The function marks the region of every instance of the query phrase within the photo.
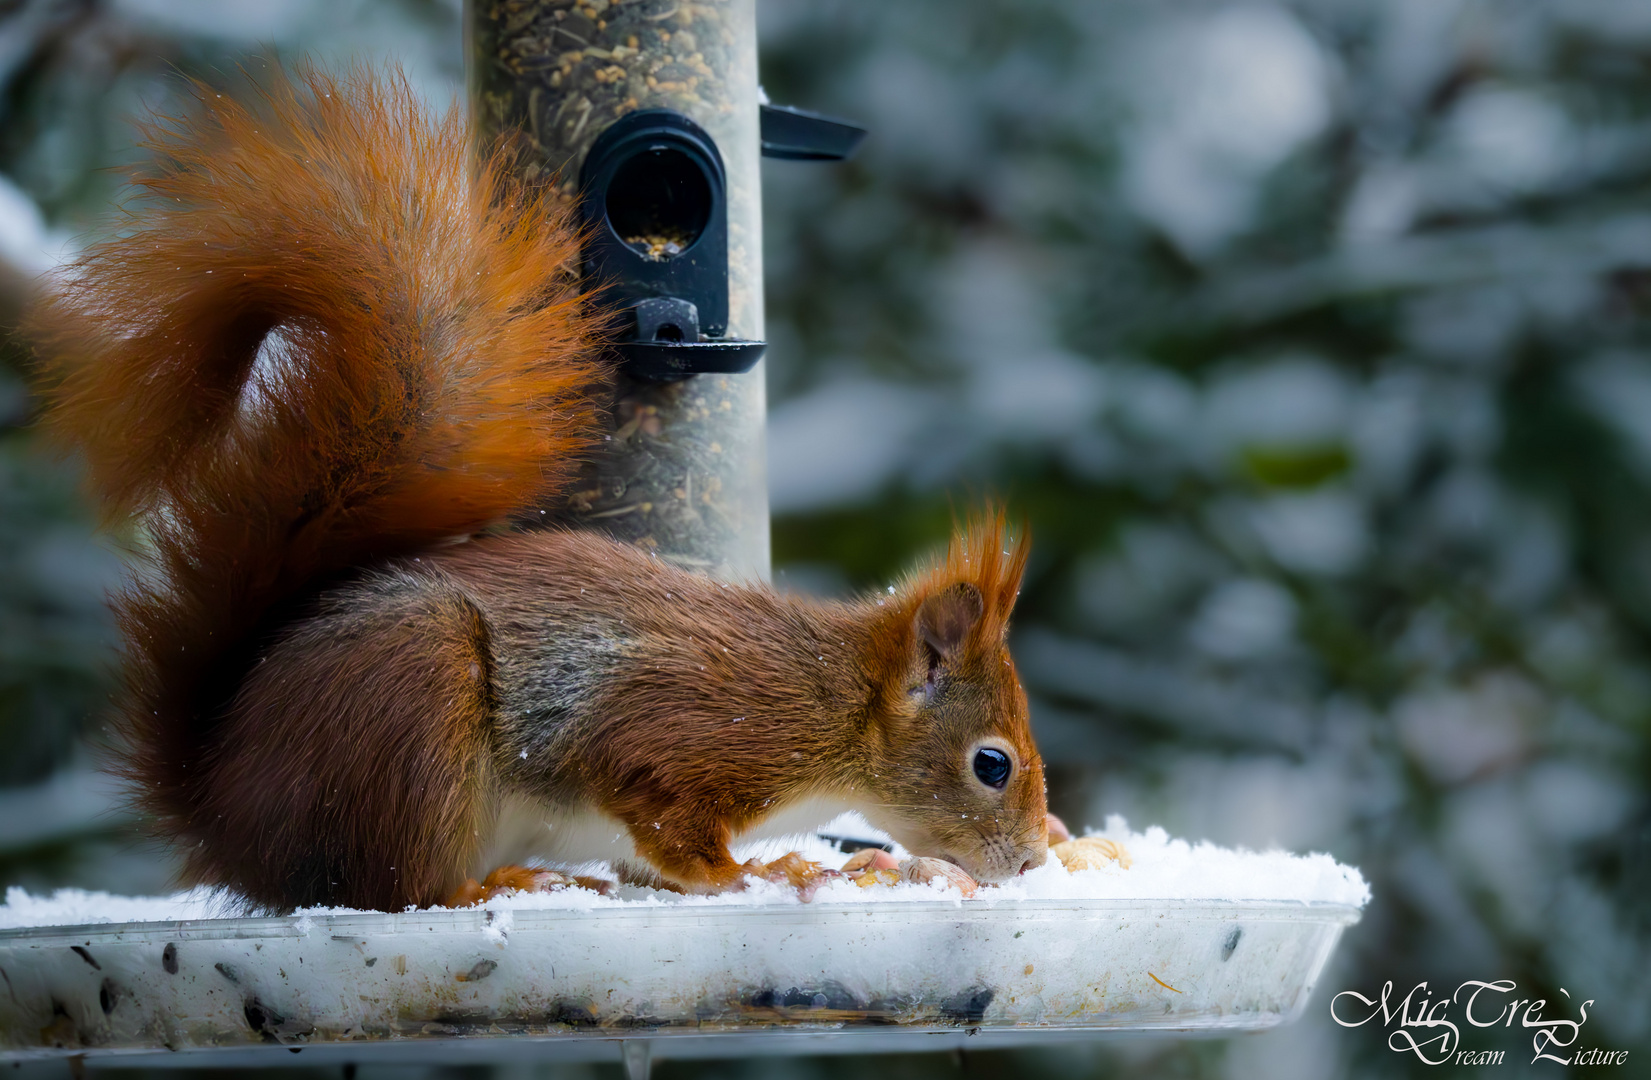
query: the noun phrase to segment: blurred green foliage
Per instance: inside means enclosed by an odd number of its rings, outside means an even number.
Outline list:
[[[0,786],[41,780],[70,756],[87,721],[105,697],[116,636],[104,602],[104,586],[114,584],[114,556],[94,541],[90,512],[79,497],[72,470],[44,459],[25,427],[31,412],[20,350],[13,341],[0,354],[0,568],[0,740]]]

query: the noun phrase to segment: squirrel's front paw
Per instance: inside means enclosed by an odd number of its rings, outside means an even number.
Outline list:
[[[818,888],[829,880],[844,877],[841,872],[806,859],[799,852],[792,852],[765,864],[747,863],[748,867],[755,866],[750,872],[764,880],[789,885],[798,889],[801,898],[807,903]]]

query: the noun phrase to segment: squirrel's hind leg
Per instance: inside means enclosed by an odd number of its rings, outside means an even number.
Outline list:
[[[203,786],[194,869],[198,879],[231,886],[258,904],[276,908],[331,904],[391,911],[441,903],[463,882],[489,827],[485,786],[492,717],[490,634],[485,617],[461,591],[438,578],[388,572],[323,597],[318,614],[293,625],[251,669],[222,724]]]
[[[609,895],[614,883],[598,877],[570,874],[554,870],[513,865],[505,865],[496,868],[480,882],[470,877],[445,900],[444,907],[472,906],[500,896],[516,892],[547,892],[570,886],[585,888],[601,895]]]

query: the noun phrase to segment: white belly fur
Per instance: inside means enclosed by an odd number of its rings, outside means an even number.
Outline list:
[[[646,862],[640,858],[625,826],[616,819],[595,811],[576,811],[515,794],[502,797],[490,843],[484,845],[480,862],[470,875],[479,880],[497,866],[543,864],[560,867],[578,867],[599,862]],[[784,806],[734,838],[736,844],[781,837],[806,835],[842,813],[863,808],[842,798],[821,798]]]

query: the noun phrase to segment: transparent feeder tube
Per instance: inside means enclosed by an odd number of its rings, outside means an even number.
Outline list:
[[[684,114],[711,134],[723,158],[727,188],[729,339],[764,341],[761,247],[760,148],[754,0],[629,0],[466,0],[468,91],[477,146],[490,148],[501,135],[516,138],[524,177],[555,186],[568,202],[577,198],[580,170],[592,144],[614,121],[638,109],[667,108]],[[675,563],[731,579],[768,578],[770,562],[764,440],[766,416],[763,365],[740,375],[699,375],[667,384],[617,376],[607,440],[585,471],[570,504],[552,511],[552,520],[595,529],[648,548]]]

